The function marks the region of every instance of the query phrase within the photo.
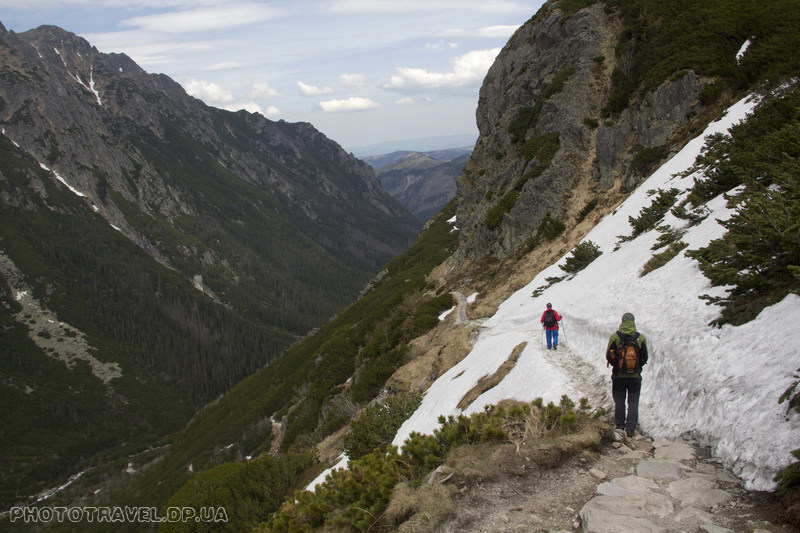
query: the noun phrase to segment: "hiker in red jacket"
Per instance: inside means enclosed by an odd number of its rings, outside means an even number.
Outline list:
[[[552,309],[552,305],[548,302],[547,307],[541,318],[541,322],[546,332],[547,349],[553,349],[557,351],[559,327],[558,323],[562,318],[556,310]]]

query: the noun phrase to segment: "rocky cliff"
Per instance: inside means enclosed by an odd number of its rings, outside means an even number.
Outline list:
[[[697,96],[710,81],[688,69],[636,97],[621,112],[614,112],[610,104],[615,88],[615,76],[631,68],[631,55],[618,57],[617,50],[625,28],[619,11],[597,2],[573,14],[560,7],[559,2],[548,2],[535,17],[522,26],[504,47],[484,80],[476,114],[480,135],[472,157],[458,183],[459,204],[458,217],[464,258],[504,257],[535,237],[545,216],[565,222],[585,207],[586,192],[608,195],[617,190],[630,191],[640,182],[649,166],[662,159],[684,142],[681,134],[703,107]]]

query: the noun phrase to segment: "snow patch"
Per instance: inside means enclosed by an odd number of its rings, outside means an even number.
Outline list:
[[[752,43],[753,42],[749,39],[743,43],[736,55],[737,60],[737,64],[742,62],[741,61],[741,60],[748,49]]]
[[[72,186],[57,172],[48,168],[47,166],[42,163],[39,163],[40,167],[45,170],[51,173],[55,176],[57,180],[64,184],[67,188],[75,194],[80,197],[85,197],[86,195],[78,190]]]

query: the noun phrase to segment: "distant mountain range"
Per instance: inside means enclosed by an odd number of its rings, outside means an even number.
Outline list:
[[[426,152],[465,147],[472,149],[477,138],[477,134],[457,134],[457,135],[430,137],[389,141],[364,146],[345,148],[350,152],[359,157],[380,155],[400,151],[415,151]]]
[[[369,156],[361,158],[375,168],[377,176],[388,193],[397,200],[421,221],[425,221],[438,212],[456,195],[456,181],[468,159],[472,148],[460,148],[427,152],[409,152],[399,151],[379,156]]]

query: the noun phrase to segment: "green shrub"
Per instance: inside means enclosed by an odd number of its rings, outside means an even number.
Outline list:
[[[445,293],[433,298],[416,309],[411,330],[411,336],[416,337],[420,336],[427,332],[439,323],[439,315],[444,311],[453,307],[454,301],[452,294]]]
[[[350,460],[357,460],[376,449],[385,451],[403,422],[416,410],[420,401],[419,395],[408,393],[400,393],[388,397],[383,404],[377,403],[367,407],[352,421],[349,432],[344,439],[344,451]]]
[[[800,486],[800,449],[792,451],[792,455],[798,460],[779,472],[774,478],[774,480],[778,485],[776,492],[776,494],[779,498],[784,496],[792,488]]]
[[[663,247],[668,246],[679,241],[686,231],[682,229],[676,229],[667,225],[655,227],[659,233],[661,233],[656,242],[651,248],[653,251]]]
[[[530,106],[521,109],[509,124],[508,131],[511,135],[511,143],[517,143],[523,141],[531,125],[538,117],[541,106]]]
[[[528,172],[530,178],[540,175],[543,171],[549,167],[552,160],[560,147],[560,135],[556,132],[552,132],[534,138],[527,141],[523,147],[522,152],[526,162],[536,157],[538,163],[535,168]],[[522,184],[513,187],[518,190],[522,188]]]
[[[737,209],[730,219],[719,223],[728,231],[724,237],[714,240],[702,249],[687,252],[688,256],[699,261],[700,269],[714,286],[732,287],[724,297],[701,297],[722,307],[721,315],[713,324],[742,324],[754,318],[762,309],[779,301],[790,293],[800,293],[800,197],[800,104],[800,90],[794,85],[784,97],[769,99],[762,103],[746,121],[732,128],[730,136],[716,138],[699,160],[707,179],[696,184],[698,198],[713,197],[717,190],[740,185],[728,198],[728,206]]]
[[[590,240],[579,243],[573,250],[571,254],[566,260],[564,265],[560,267],[565,273],[574,274],[582,270],[603,253],[598,246]]]
[[[638,175],[647,175],[655,165],[665,158],[667,154],[667,149],[663,146],[656,147],[640,148],[634,153],[631,163],[631,170]]]
[[[568,18],[575,14],[578,11],[594,3],[595,0],[561,0],[557,3],[557,7],[563,11],[566,18]]]
[[[267,455],[245,462],[226,463],[197,474],[169,499],[167,507],[194,508],[196,516],[200,517],[202,508],[224,509],[226,520],[202,523],[203,531],[243,531],[250,530],[278,510],[285,496],[295,483],[301,473],[316,463],[316,457],[311,451],[303,454],[287,454],[278,458]],[[161,524],[159,531],[170,532],[197,531],[198,523],[186,522],[166,522]]]
[[[722,92],[722,89],[719,84],[711,84],[705,85],[698,95],[698,100],[704,105],[708,105],[714,103],[718,99]]]
[[[690,226],[698,224],[704,220],[709,215],[709,210],[703,205],[698,205],[700,203],[697,198],[690,193],[686,200],[679,205],[672,208],[671,212],[675,217],[688,222]],[[688,204],[696,205],[698,207],[687,208]]]
[[[522,142],[525,138],[530,127],[537,121],[544,102],[548,99],[561,91],[567,79],[575,72],[575,68],[569,68],[556,74],[551,82],[542,92],[534,106],[530,106],[520,109],[515,116],[510,122],[508,127],[508,131],[511,135],[511,143],[517,143]]]
[[[590,416],[590,407],[586,399],[582,399],[578,408],[568,396],[563,396],[557,407],[552,402],[545,406],[540,398],[529,404],[514,405],[507,409],[488,405],[483,411],[470,415],[439,417],[440,425],[431,436],[413,432],[405,442],[401,451],[395,446],[378,447],[356,460],[351,461],[347,469],[334,470],[313,492],[300,491],[286,501],[271,519],[256,529],[261,532],[308,531],[318,529],[345,531],[371,531],[394,527],[396,523],[389,524],[385,513],[395,487],[401,483],[415,486],[434,469],[445,462],[449,452],[457,447],[476,444],[501,443],[512,438],[505,427],[519,427],[535,420],[543,431],[541,437],[550,438],[575,432]]]
[[[496,229],[502,222],[504,215],[513,208],[519,195],[519,191],[513,189],[504,195],[502,199],[494,206],[489,210],[486,217],[485,224],[488,229]]]
[[[666,191],[660,189],[653,191],[649,191],[648,195],[658,194],[650,206],[641,209],[638,217],[629,217],[629,222],[633,229],[632,235],[619,237],[621,242],[632,240],[645,232],[655,228],[665,215],[672,207],[680,192],[678,189],[673,188]]]
[[[800,414],[800,375],[797,372],[794,376],[797,380],[780,396],[779,403],[787,402],[787,413],[791,413],[792,410]],[[800,368],[796,371],[800,373]]]
[[[598,199],[592,199],[582,208],[577,217],[576,222],[579,223],[583,221],[586,217],[592,211],[597,207],[598,203]]]
[[[624,27],[616,48],[619,67],[614,71],[607,112],[618,113],[625,109],[632,97],[654,89],[677,73],[690,68],[700,75],[721,79],[722,83],[736,89],[747,88],[767,78],[774,86],[792,77],[800,70],[797,55],[785,53],[800,48],[800,34],[795,30],[800,24],[800,13],[794,0],[772,0],[768,2],[749,2],[745,10],[733,2],[660,2],[656,0],[606,0],[608,5],[615,8],[621,16]],[[739,65],[735,54],[743,41],[754,36],[753,43]]]
[[[639,276],[641,277],[654,270],[663,266],[673,258],[677,256],[680,252],[688,246],[688,244],[681,242],[677,242],[670,244],[666,250],[660,253],[656,254],[644,264]]]
[[[566,230],[566,225],[560,221],[554,218],[548,213],[541,221],[537,231],[539,235],[547,240],[553,240]]]

